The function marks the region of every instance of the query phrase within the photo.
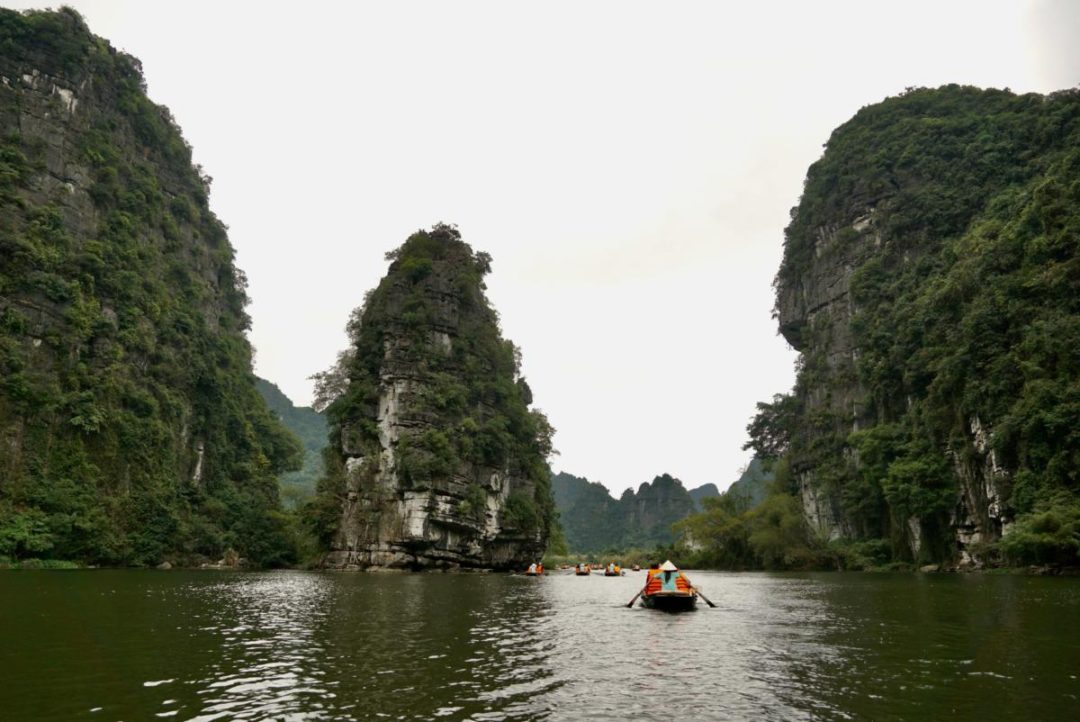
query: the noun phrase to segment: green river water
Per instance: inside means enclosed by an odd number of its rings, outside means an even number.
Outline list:
[[[640,573],[619,578],[577,577],[560,571],[540,579],[490,574],[353,574],[349,573],[89,570],[0,572],[0,720],[278,719],[283,720],[786,720],[813,719],[921,720],[954,719],[1074,720],[1080,718],[1080,579],[988,575],[691,573],[692,578],[717,606],[677,615],[624,606],[642,584]]]

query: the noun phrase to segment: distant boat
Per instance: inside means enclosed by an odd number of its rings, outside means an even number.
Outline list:
[[[605,568],[604,572],[604,576],[621,576],[623,572],[620,566],[612,562]]]
[[[584,563],[579,563],[575,568],[575,575],[582,576],[587,576],[591,574],[590,566]]]
[[[641,570],[641,566],[637,564],[633,564],[631,568],[632,571],[637,572]]]
[[[641,594],[641,604],[647,608],[673,612],[688,611],[695,608],[698,596],[688,578],[669,560],[658,568],[647,570],[646,584]]]

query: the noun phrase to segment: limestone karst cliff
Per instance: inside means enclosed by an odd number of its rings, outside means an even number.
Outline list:
[[[823,539],[888,539],[896,559],[972,564],[1000,561],[1071,561],[1076,543],[1066,531],[1080,516],[1077,495],[1080,484],[1080,356],[1080,260],[1080,93],[1071,91],[1045,96],[951,86],[935,90],[919,89],[864,109],[832,134],[823,157],[809,169],[802,199],[786,232],[784,260],[775,281],[779,330],[801,354],[795,391],[765,404],[750,430],[759,453],[783,458],[793,492],[801,497],[808,520]]]
[[[147,99],[139,63],[91,34],[75,11],[17,13],[0,8],[0,557],[69,559],[102,564],[155,564],[163,560],[218,559],[229,547],[254,562],[286,562],[291,554],[280,514],[275,474],[296,461],[300,447],[269,413],[255,389],[248,342],[245,285],[223,225],[208,208],[209,182],[191,162],[191,152],[167,110]]]
[[[439,224],[430,231],[417,232],[387,258],[392,261],[387,275],[354,314],[348,329],[352,343],[336,367],[320,378],[318,396],[328,407],[332,438],[327,459],[327,476],[318,489],[316,524],[327,552],[324,565],[345,568],[515,568],[542,556],[554,516],[547,462],[552,430],[541,412],[530,409],[532,393],[519,372],[518,350],[500,335],[496,314],[485,297],[483,279],[490,269],[490,257],[472,251],[455,228]]]

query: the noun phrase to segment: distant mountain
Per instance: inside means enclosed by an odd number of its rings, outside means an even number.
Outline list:
[[[690,490],[688,492],[690,496],[694,501],[698,511],[703,510],[703,501],[705,498],[718,497],[720,493],[717,486],[712,483],[708,483]]]
[[[774,476],[772,472],[765,471],[761,460],[755,457],[746,468],[740,478],[731,485],[726,493],[739,499],[745,506],[740,508],[750,509],[762,503],[767,495],[769,483],[773,481]]]
[[[302,441],[304,449],[303,465],[300,470],[283,474],[279,478],[283,501],[286,506],[295,507],[314,496],[316,481],[324,474],[322,451],[327,444],[328,426],[325,417],[309,407],[297,407],[274,383],[256,377],[256,387],[273,414]]]
[[[552,487],[556,505],[568,547],[574,551],[588,551],[605,549],[618,541],[622,528],[619,502],[611,497],[607,488],[598,483],[566,473],[560,473],[552,476]]]
[[[645,548],[674,542],[671,525],[697,511],[697,503],[680,481],[666,474],[655,477],[653,481],[641,484],[636,491],[627,489],[618,500],[612,498],[607,488],[601,484],[565,473],[552,476],[553,493],[568,546],[572,551],[591,552],[609,549]],[[710,484],[695,489],[702,497],[716,494],[716,487]],[[713,487],[711,495],[707,487]]]

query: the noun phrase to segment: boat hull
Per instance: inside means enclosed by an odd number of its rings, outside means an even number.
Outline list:
[[[697,601],[697,594],[675,593],[657,593],[648,596],[644,595],[641,597],[642,605],[648,608],[671,612],[676,612],[689,611],[695,608]]]

